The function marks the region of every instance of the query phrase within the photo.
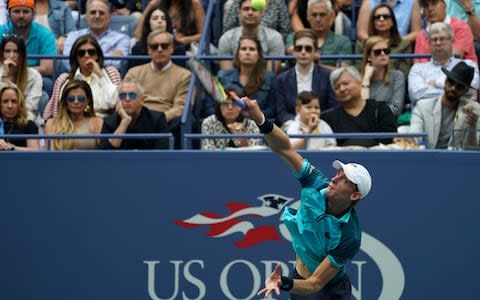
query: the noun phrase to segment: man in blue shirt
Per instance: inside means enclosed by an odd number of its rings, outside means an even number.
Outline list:
[[[87,6],[86,17],[88,24],[88,28],[78,30],[68,33],[64,46],[63,55],[69,56],[72,47],[77,38],[86,34],[90,34],[96,37],[105,56],[113,56],[124,57],[129,54],[130,44],[130,40],[128,36],[122,33],[110,29],[110,22],[112,17],[110,1],[104,0],[87,0]],[[123,75],[126,70],[123,68],[127,65],[121,60],[105,60],[105,66],[112,66],[118,69]],[[68,60],[64,60],[64,66],[69,72],[70,68]]]
[[[244,116],[255,121],[271,149],[275,152],[286,162],[302,186],[300,209],[286,207],[283,217],[284,221],[292,237],[292,245],[296,253],[296,261],[295,268],[290,277],[281,276],[283,272],[278,264],[273,273],[265,280],[265,288],[258,292],[268,298],[274,291],[279,294],[280,290],[289,291],[291,300],[318,300],[337,299],[344,300],[351,299],[351,285],[349,277],[345,272],[345,266],[360,249],[361,231],[354,207],[360,200],[366,197],[371,188],[371,178],[369,172],[361,165],[354,163],[345,164],[335,159],[332,165],[337,171],[335,176],[330,180],[319,170],[294,150],[290,143],[287,135],[264,116],[255,100],[242,98],[248,108],[242,112]]]
[[[33,21],[35,5],[35,0],[12,0],[8,2],[8,7],[9,21],[0,27],[0,41],[3,40],[3,35],[16,35],[22,37],[25,42],[28,55],[57,55],[56,44],[56,40],[54,34],[47,28]],[[53,63],[52,59],[28,59],[28,66],[36,68],[42,76],[51,76],[53,71]]]

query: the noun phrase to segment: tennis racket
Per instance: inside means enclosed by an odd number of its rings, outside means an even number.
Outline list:
[[[188,64],[205,89],[212,97],[216,102],[220,104],[225,103],[228,99],[232,99],[241,109],[246,110],[247,108],[246,104],[240,99],[227,92],[217,77],[214,76],[204,63],[202,63],[198,58],[192,57],[188,62]]]

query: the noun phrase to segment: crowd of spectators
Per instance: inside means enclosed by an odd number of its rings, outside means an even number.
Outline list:
[[[233,57],[209,63],[224,87],[239,95],[257,100],[266,117],[290,134],[317,134],[367,132],[393,133],[400,129],[416,133],[434,127],[427,148],[444,149],[454,147],[448,136],[453,129],[480,130],[478,53],[480,48],[480,8],[474,0],[404,0],[267,0],[264,8],[255,9],[251,0],[217,1],[225,8],[219,18],[223,23],[220,31],[204,27],[208,1],[194,0],[109,1],[105,0],[62,1],[58,0],[8,0],[0,9],[0,62],[1,120],[5,135],[16,133],[77,134],[173,133],[176,148],[180,148],[182,139],[181,118],[186,109],[193,111],[199,134],[254,134],[259,132],[255,124],[243,119],[241,110],[233,101],[218,106],[198,84],[190,95],[189,86],[192,76],[184,59],[177,60],[175,56],[194,55],[203,36],[217,55]],[[59,139],[45,146],[51,150],[90,149],[168,149],[167,139],[140,140],[116,139]],[[304,139],[291,139],[296,148],[314,150],[342,147],[418,147],[420,142],[414,139],[368,138],[347,138],[337,139],[313,137],[310,143]],[[438,108],[440,116],[425,120],[434,124],[409,126],[412,114],[418,117],[419,103],[441,102],[454,96],[458,98],[447,110]],[[201,149],[256,148],[263,145],[261,139],[232,138],[228,139],[206,139],[201,142]],[[39,150],[38,141],[0,138],[0,149]],[[456,80],[460,62],[471,77]],[[480,142],[479,135],[469,135],[468,146],[476,147]],[[466,115],[461,126],[456,123],[462,114]],[[338,56],[335,60],[321,58],[329,55]],[[51,59],[61,54],[69,59]],[[202,110],[194,110],[192,106],[201,106]],[[125,29],[133,22],[135,28]]]

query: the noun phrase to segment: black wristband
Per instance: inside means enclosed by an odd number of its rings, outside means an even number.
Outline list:
[[[280,287],[281,290],[286,291],[290,291],[293,287],[294,283],[293,279],[289,278],[290,277],[281,276],[281,279],[282,283]]]
[[[257,125],[259,129],[262,134],[268,134],[272,132],[274,124],[272,122],[265,118],[265,121],[261,124],[257,124]]]

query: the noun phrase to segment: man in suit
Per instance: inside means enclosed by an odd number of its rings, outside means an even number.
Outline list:
[[[426,132],[428,136],[428,141],[427,148],[444,149],[450,147],[478,146],[480,133],[480,121],[478,117],[480,114],[480,104],[464,97],[470,87],[474,74],[474,68],[468,65],[464,61],[459,61],[450,72],[446,67],[441,68],[446,77],[443,96],[427,99],[418,102],[413,111],[410,128],[410,132]]]
[[[294,36],[294,55],[296,59],[295,66],[283,72],[277,76],[277,91],[276,95],[277,125],[288,127],[289,121],[293,121],[295,117],[296,96],[303,91],[311,91],[319,98],[321,111],[323,112],[329,109],[337,106],[337,101],[333,90],[329,82],[330,70],[315,63],[315,61],[318,57],[317,48],[317,39],[315,33],[309,29],[304,29],[296,32]]]

